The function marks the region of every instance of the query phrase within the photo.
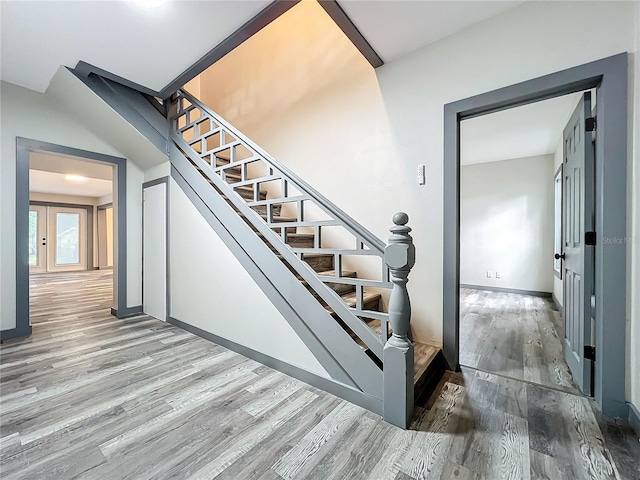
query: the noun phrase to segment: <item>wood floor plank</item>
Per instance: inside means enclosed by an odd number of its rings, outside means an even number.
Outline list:
[[[551,299],[511,293],[473,290],[462,288],[460,292],[461,311],[460,320],[460,363],[464,365],[508,377],[527,381],[573,393],[580,393],[572,377],[563,355],[558,319],[561,319]]]
[[[374,414],[203,339],[145,315],[119,320],[110,315],[112,273],[96,272],[34,276],[30,279],[33,333],[29,338],[6,341],[0,347],[0,472],[3,479],[46,479],[121,480],[213,478],[233,480],[336,479],[416,480],[420,478],[464,479],[523,478],[636,478],[637,468],[637,438],[614,420],[594,417],[591,403],[582,396],[540,386],[488,372],[465,368],[459,373],[448,373],[440,383],[440,390],[417,411],[410,430],[395,428]],[[535,299],[497,298],[489,292],[471,292],[472,301],[461,310],[479,321],[478,330],[464,335],[481,353],[468,356],[511,373],[524,370],[524,321],[527,308],[537,320],[550,315],[554,323],[537,331],[543,345],[557,336],[557,320],[548,304]],[[491,339],[496,329],[510,330],[509,340],[519,344],[500,358],[498,340]],[[555,365],[539,372],[541,380],[562,384],[562,370]],[[557,353],[547,348],[544,353],[548,367]],[[482,314],[484,308],[497,312],[497,320]]]

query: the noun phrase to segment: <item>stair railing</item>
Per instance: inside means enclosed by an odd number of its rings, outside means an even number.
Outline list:
[[[415,248],[410,234],[411,228],[407,226],[408,216],[402,211],[393,216],[394,225],[390,230],[392,234],[389,238],[389,243],[385,250],[385,263],[390,268],[391,279],[394,284],[389,303],[389,316],[393,331],[384,348],[384,365],[383,416],[386,421],[402,428],[407,428],[413,415],[414,407],[414,348],[412,343],[408,338],[411,315],[411,306],[407,288],[408,276],[415,263]]]
[[[393,285],[390,281],[389,270],[384,260],[385,244],[372,233],[355,221],[335,205],[223,119],[187,92],[180,90],[172,97],[169,107],[169,119],[172,126],[171,138],[187,158],[206,175],[210,181],[253,226],[309,286],[362,341],[379,360],[383,362],[383,349],[389,337],[389,314],[364,309],[364,288],[390,289]],[[381,265],[380,280],[342,276],[343,257],[352,255],[375,256],[379,258]],[[321,240],[323,227],[340,227],[355,238],[355,249],[323,248]],[[319,275],[304,262],[305,254],[330,254],[334,256],[334,276]],[[315,235],[313,248],[300,248],[287,245],[288,227],[311,227]],[[348,306],[333,289],[329,288],[326,283],[349,284],[355,286],[356,300],[355,308]],[[291,203],[297,207],[296,221],[279,223],[274,221],[274,206]],[[260,199],[260,184],[279,181],[281,193],[279,198]],[[304,202],[309,202],[324,212],[328,219],[307,221],[304,217]],[[381,322],[380,336],[360,318],[376,319]],[[226,176],[239,167],[241,172],[240,181],[229,183]],[[264,173],[255,178],[251,178],[249,167],[262,164]],[[247,201],[238,193],[237,188],[251,188],[252,198]],[[251,207],[266,207],[265,218]],[[290,186],[298,191],[290,195]],[[220,157],[223,152],[228,158]]]

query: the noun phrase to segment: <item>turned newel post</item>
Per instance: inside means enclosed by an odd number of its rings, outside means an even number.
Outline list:
[[[384,260],[390,271],[390,279],[394,283],[389,303],[389,321],[393,331],[384,348],[383,358],[384,362],[384,402],[383,409],[385,421],[406,429],[413,415],[414,401],[414,347],[407,337],[410,328],[411,309],[409,297],[406,285],[408,281],[408,275],[415,262],[415,248],[410,234],[411,228],[407,226],[408,218],[407,213],[399,212],[394,215],[389,242],[385,250]]]

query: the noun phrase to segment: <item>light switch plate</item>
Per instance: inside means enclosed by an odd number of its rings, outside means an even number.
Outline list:
[[[418,184],[420,185],[424,185],[426,181],[425,178],[425,165],[418,165]]]

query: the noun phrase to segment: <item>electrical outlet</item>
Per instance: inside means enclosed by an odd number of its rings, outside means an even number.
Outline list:
[[[487,271],[487,278],[492,278],[492,273],[491,271]]]
[[[497,272],[495,272],[495,277],[496,279],[500,279],[501,277],[501,276],[500,272],[495,271]]]

